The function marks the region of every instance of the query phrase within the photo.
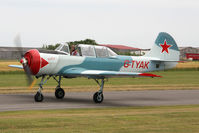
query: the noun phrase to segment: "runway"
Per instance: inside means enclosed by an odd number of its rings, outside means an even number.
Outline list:
[[[130,107],[147,106],[151,106],[180,105],[199,104],[199,90],[157,90],[159,91],[153,90],[149,90],[151,91],[146,90],[148,91],[116,91],[104,92],[104,102],[100,104],[98,104],[94,103],[92,99],[93,95],[94,92],[70,92],[66,93],[65,98],[61,100],[56,99],[53,93],[43,93],[44,95],[44,101],[40,103],[35,102],[34,99],[34,94],[0,94],[0,112],[5,111],[28,110],[33,110],[56,109],[61,109],[84,108],[92,108],[115,107],[125,107],[132,106]]]

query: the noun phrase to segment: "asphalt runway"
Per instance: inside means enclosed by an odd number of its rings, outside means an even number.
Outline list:
[[[34,99],[34,94],[0,94],[0,112],[5,111],[28,110],[33,110],[56,109],[61,109],[84,108],[91,108],[114,107],[126,107],[130,106],[132,107],[145,106],[176,105],[180,105],[199,104],[199,90],[161,90],[155,91],[157,90],[152,90],[148,91],[116,91],[104,92],[104,102],[100,104],[98,104],[94,103],[92,99],[93,95],[93,92],[70,92],[66,93],[65,98],[60,100],[56,99],[53,93],[43,93],[44,95],[44,101],[40,103],[35,102]]]

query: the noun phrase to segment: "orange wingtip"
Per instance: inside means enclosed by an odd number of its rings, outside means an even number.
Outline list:
[[[138,75],[140,75],[140,76],[153,77],[162,77],[162,76],[149,73],[142,73]]]

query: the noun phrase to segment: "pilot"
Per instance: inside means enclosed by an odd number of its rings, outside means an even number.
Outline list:
[[[76,49],[75,45],[71,45],[71,49],[70,54],[74,56],[79,56],[79,54],[77,50]]]

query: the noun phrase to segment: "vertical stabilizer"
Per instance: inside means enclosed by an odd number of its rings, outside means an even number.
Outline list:
[[[164,32],[160,32],[155,42],[155,43],[150,51],[144,56],[149,57],[153,57],[163,61],[179,61],[179,57],[180,53],[177,45],[175,41],[172,36],[167,33]]]

